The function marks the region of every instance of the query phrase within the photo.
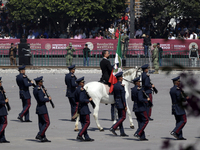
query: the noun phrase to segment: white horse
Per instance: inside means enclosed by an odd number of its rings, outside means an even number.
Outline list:
[[[88,94],[92,99],[96,106],[94,109],[94,111],[93,115],[95,119],[97,126],[100,131],[104,131],[104,130],[101,126],[99,122],[98,117],[99,107],[100,103],[109,104],[113,104],[115,103],[113,95],[109,95],[107,94],[105,86],[102,83],[94,81],[95,82],[90,82],[85,85],[84,87]],[[133,68],[135,69],[130,69],[124,72],[123,77],[124,79],[122,83],[123,84],[125,85],[126,97],[126,102],[129,96],[128,87],[130,83],[129,81],[131,81],[136,77],[139,75],[141,75],[141,71],[140,68]],[[134,129],[134,126],[132,118],[131,112],[128,106],[128,101],[127,103],[127,111],[130,123],[130,128]],[[75,127],[74,131],[78,131],[79,115],[76,120]],[[115,119],[114,124],[116,121]]]

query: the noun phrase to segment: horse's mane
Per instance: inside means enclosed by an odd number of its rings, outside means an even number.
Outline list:
[[[133,68],[131,69],[130,69],[124,72],[123,75],[124,77],[129,76],[135,71],[139,68]]]

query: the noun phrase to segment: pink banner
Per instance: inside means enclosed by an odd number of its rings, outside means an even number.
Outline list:
[[[82,48],[83,50],[85,44],[88,44],[88,46],[92,52],[93,53],[101,53],[102,50],[113,50],[113,54],[114,54],[117,48],[117,46],[118,40],[104,39],[53,39],[28,39],[26,43],[30,43],[30,46],[33,54],[65,54],[66,52],[65,50],[71,41],[73,47],[77,50],[74,54],[82,54]],[[160,43],[160,44],[164,51],[168,51],[171,53],[175,53],[178,51],[183,51],[187,50],[187,51],[191,48],[193,44],[196,45],[196,48],[200,47],[200,40],[174,40],[156,39],[152,39],[151,41],[153,46],[153,43]],[[128,49],[132,51],[131,53],[134,54],[143,54],[143,39],[130,39]],[[16,45],[19,44],[19,39],[1,39],[0,41],[0,45],[1,53],[8,54],[8,49],[10,48],[10,44],[13,43]],[[2,50],[7,50],[3,52]],[[46,51],[41,51],[41,50],[45,50]]]

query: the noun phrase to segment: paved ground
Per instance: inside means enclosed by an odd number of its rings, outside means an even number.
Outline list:
[[[108,130],[112,124],[110,120],[110,106],[108,105],[101,104],[99,116],[101,125],[104,127],[105,131],[103,132],[98,131],[92,115],[91,116],[91,123],[88,131],[90,136],[96,140],[88,143],[84,142],[77,142],[75,139],[78,133],[73,131],[75,123],[70,121],[70,110],[69,103],[65,95],[64,73],[40,73],[36,71],[35,73],[26,73],[32,79],[38,76],[44,75],[44,84],[48,90],[49,93],[52,97],[55,104],[55,109],[51,108],[51,104],[47,103],[51,123],[46,133],[47,137],[53,142],[49,143],[42,143],[38,142],[34,139],[38,131],[37,116],[35,113],[36,102],[32,95],[32,103],[30,110],[30,119],[34,122],[30,123],[22,123],[17,120],[18,113],[21,111],[21,101],[18,94],[18,88],[15,81],[16,72],[6,73],[1,70],[1,74],[3,81],[3,85],[10,100],[10,104],[12,109],[9,113],[8,118],[8,125],[6,129],[6,138],[12,142],[9,144],[1,144],[1,150],[9,150],[13,149],[18,150],[34,150],[38,149],[61,150],[67,149],[71,150],[75,149],[99,150],[105,149],[112,150],[132,149],[137,150],[157,150],[161,149],[162,142],[168,138],[173,144],[172,150],[177,150],[180,145],[185,145],[193,143],[200,138],[199,126],[200,122],[198,118],[189,117],[186,125],[184,129],[184,135],[187,139],[187,141],[176,141],[170,134],[175,124],[174,118],[171,114],[171,101],[169,95],[169,90],[172,85],[171,78],[176,76],[175,74],[167,76],[165,74],[155,75],[151,75],[152,82],[154,83],[159,91],[158,95],[154,95],[154,104],[152,117],[155,120],[149,123],[145,131],[149,141],[144,142],[138,141],[133,135],[136,129],[130,129],[128,118],[124,122],[125,132],[130,136],[126,138],[118,137],[113,136]],[[77,77],[85,76],[87,82],[100,80],[100,73],[82,73],[78,73],[76,73]],[[134,113],[133,115],[134,126],[137,128],[137,124]],[[129,97],[128,102],[131,109],[133,104]],[[199,78],[199,73],[195,76]],[[32,88],[30,88],[31,94],[32,94]],[[92,110],[91,105],[90,108]]]

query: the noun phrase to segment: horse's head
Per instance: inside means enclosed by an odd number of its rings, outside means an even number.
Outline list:
[[[131,81],[135,78],[141,76],[142,71],[141,68],[136,68],[138,67],[131,69],[130,69],[126,71],[125,71],[123,75],[125,79]]]

